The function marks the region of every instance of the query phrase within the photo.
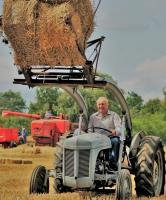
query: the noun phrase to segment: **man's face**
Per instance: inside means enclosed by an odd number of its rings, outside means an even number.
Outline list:
[[[103,115],[105,115],[108,111],[108,104],[104,101],[99,101],[98,103],[97,101],[97,106],[98,112],[102,114]]]

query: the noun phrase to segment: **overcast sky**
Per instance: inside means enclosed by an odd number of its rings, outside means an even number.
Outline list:
[[[106,36],[101,53],[98,69],[103,72],[110,73],[118,83],[118,85],[126,91],[134,91],[140,95],[146,101],[152,98],[157,98],[155,97],[163,98],[162,88],[166,87],[166,11],[166,0],[102,0],[101,4],[98,11],[95,19],[96,27],[91,39],[94,39],[103,35]],[[16,68],[13,65],[13,59],[9,47],[0,42],[0,66],[1,70],[0,77],[0,91],[4,91],[10,89],[14,89],[20,91],[29,100],[34,94],[34,89],[29,90],[27,86],[12,85],[13,78],[17,76]],[[0,0],[1,14],[2,12],[2,4],[3,0]],[[96,4],[99,0],[93,0]]]

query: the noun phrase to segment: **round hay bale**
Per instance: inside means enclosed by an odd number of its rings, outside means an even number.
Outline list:
[[[50,4],[45,1],[31,0],[4,0],[3,15],[3,29],[14,51],[14,60],[15,64],[20,66],[21,68],[26,69],[34,65],[35,66],[46,65],[54,67],[55,66],[76,66],[85,64],[85,50],[87,41],[93,31],[93,11],[91,3],[91,0],[80,0],[60,1],[50,0]]]

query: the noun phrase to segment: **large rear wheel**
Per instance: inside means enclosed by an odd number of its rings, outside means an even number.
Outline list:
[[[149,197],[154,196],[158,196],[162,194],[164,194],[165,176],[165,162],[163,146],[161,141],[159,137],[151,136],[145,136],[139,146],[139,149],[136,158],[136,173],[135,178],[136,190],[137,196],[147,196]]]

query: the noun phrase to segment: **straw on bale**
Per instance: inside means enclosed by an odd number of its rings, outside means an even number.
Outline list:
[[[85,61],[85,53],[86,43],[93,31],[93,12],[91,0],[43,0],[4,0],[3,15],[3,30],[7,37],[14,51],[14,61],[16,65],[20,65],[21,68],[26,69],[33,65],[38,66],[42,65],[55,66],[71,66],[84,65]]]

